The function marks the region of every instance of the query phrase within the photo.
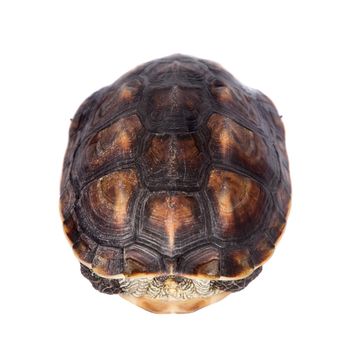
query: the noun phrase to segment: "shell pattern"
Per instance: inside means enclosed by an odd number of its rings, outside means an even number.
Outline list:
[[[85,270],[84,275],[88,275],[87,267],[96,279],[116,279],[122,276],[150,276],[177,275],[220,280],[240,281],[260,272],[259,268],[271,255],[284,229],[290,204],[291,189],[283,126],[279,114],[270,100],[260,92],[246,87],[216,63],[183,55],[175,55],[146,63],[123,76],[113,84],[94,93],[80,107],[71,123],[68,146],[64,160],[60,202],[65,232]]]

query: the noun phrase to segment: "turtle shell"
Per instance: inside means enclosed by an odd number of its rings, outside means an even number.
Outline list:
[[[285,226],[290,205],[291,187],[283,124],[274,104],[261,92],[246,87],[216,63],[183,55],[174,55],[143,64],[123,76],[111,85],[94,93],[80,107],[72,120],[62,174],[60,204],[65,233],[82,265],[83,275],[89,279],[97,289],[109,293],[129,293],[125,281],[147,279],[153,283],[170,283],[159,280],[168,276],[186,281],[209,281],[211,288],[228,292],[242,289],[261,271],[261,267],[272,254]]]

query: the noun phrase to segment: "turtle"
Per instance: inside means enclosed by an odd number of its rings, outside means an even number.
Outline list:
[[[109,294],[117,294],[146,310],[156,313],[189,313],[220,300],[232,293],[243,289],[260,274],[263,265],[271,256],[284,231],[291,203],[291,184],[284,128],[279,113],[271,100],[258,90],[247,87],[216,62],[187,55],[175,54],[142,64],[122,76],[112,84],[95,92],[81,104],[70,124],[68,145],[64,158],[60,189],[60,211],[66,236],[79,260],[82,273],[98,291]]]

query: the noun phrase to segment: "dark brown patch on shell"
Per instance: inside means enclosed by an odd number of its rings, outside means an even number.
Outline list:
[[[81,234],[78,241],[73,245],[73,249],[75,253],[80,260],[81,261],[87,264],[91,264],[95,255],[95,254],[97,247],[97,243],[85,234]]]
[[[199,188],[202,175],[207,160],[200,148],[198,139],[192,134],[183,135],[179,134],[168,134],[166,135],[155,135],[151,137],[147,143],[145,152],[142,160],[142,164],[145,180],[148,186],[152,188],[158,188],[169,189],[173,188],[186,189],[192,191]]]
[[[100,276],[95,273],[90,269],[84,265],[82,263],[81,265],[81,271],[82,275],[90,281],[93,287],[97,290],[102,293],[109,294],[118,294],[123,292],[120,286],[119,281],[118,279],[110,279],[104,278]]]
[[[168,86],[156,87],[148,91],[147,99],[142,107],[142,111],[145,116],[145,124],[148,129],[153,132],[192,132],[197,130],[201,122],[202,112],[208,108],[208,99],[201,88],[181,86],[177,84]]]
[[[239,291],[243,289],[253,280],[259,275],[262,270],[262,267],[258,267],[260,268],[255,269],[253,273],[247,277],[242,279],[234,280],[215,280],[211,281],[213,288],[217,288],[223,291],[234,292],[235,292]]]
[[[75,202],[76,198],[73,187],[69,181],[67,181],[67,182],[60,197],[60,211],[63,219],[67,218],[71,212]]]
[[[286,217],[281,214],[277,209],[275,209],[268,224],[268,229],[267,227],[266,233],[274,244],[276,244],[280,238],[285,228],[286,222]]]
[[[74,213],[73,213],[67,217],[67,218],[63,220],[63,227],[67,237],[70,243],[73,244],[78,241],[80,234],[78,230],[77,220]]]
[[[164,265],[162,264],[162,260],[159,254],[155,251],[145,246],[139,244],[135,244],[125,248],[124,256],[125,266],[124,270],[126,275],[135,275],[139,274],[148,273],[158,274],[164,271]]]
[[[92,268],[94,272],[101,276],[111,276],[119,274],[123,272],[123,254],[122,249],[111,247],[99,246],[96,251],[94,258],[92,262]]]
[[[208,73],[204,66],[202,67],[199,65],[194,66],[191,61],[187,62],[186,63],[183,59],[179,60],[175,58],[168,61],[164,61],[145,69],[145,71],[150,78],[150,82],[155,85],[165,85],[171,86],[177,84],[185,85],[202,83],[205,79]]]
[[[255,266],[258,266],[267,261],[272,255],[274,251],[275,246],[271,241],[271,240],[267,235],[263,235],[260,239],[258,239],[256,243],[252,249],[252,254],[251,258],[254,263]]]
[[[177,270],[179,274],[193,275],[220,276],[220,253],[218,249],[212,246],[205,246],[194,250],[188,253],[183,255],[180,259]]]
[[[253,272],[254,268],[253,261],[252,263],[250,251],[248,249],[244,249],[228,248],[223,255],[222,262],[222,275],[228,277],[237,279],[244,278],[248,276]]]

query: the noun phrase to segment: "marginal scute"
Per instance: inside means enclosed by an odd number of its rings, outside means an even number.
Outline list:
[[[180,259],[177,270],[179,274],[203,276],[214,277],[220,276],[220,254],[219,250],[212,246],[203,246],[183,255]]]
[[[94,257],[92,263],[92,268],[94,272],[101,276],[106,276],[106,277],[115,275],[119,274],[123,272],[123,254],[122,249],[118,248],[111,247],[105,246],[98,246]]]
[[[280,185],[276,193],[277,203],[278,201],[278,206],[284,216],[287,216],[288,214],[290,203],[290,193],[288,187],[284,184],[280,184]]]
[[[212,283],[213,288],[217,288],[223,291],[234,292],[235,292],[239,291],[243,289],[261,273],[262,269],[262,267],[258,267],[248,276],[242,279],[224,279],[215,280],[211,281]]]
[[[67,218],[63,220],[63,226],[66,236],[71,244],[73,244],[77,242],[79,238],[80,234],[78,230],[77,219],[74,213],[71,213],[70,215],[66,217]]]
[[[155,251],[143,245],[135,244],[129,246],[124,249],[124,273],[129,276],[148,273],[151,274],[157,274],[161,273],[164,269],[162,265],[161,258],[159,254]]]
[[[198,200],[194,195],[185,194],[180,192],[176,193],[160,192],[151,194],[145,204],[143,215],[142,229],[137,236],[145,242],[153,243],[156,247],[166,255],[172,256],[182,251],[183,248],[191,244],[193,244],[204,238],[203,225],[204,219],[202,215]]]
[[[237,279],[241,279],[246,277],[250,275],[254,271],[254,267],[253,263],[251,259],[251,254],[249,250],[244,248],[242,249],[228,248],[223,255],[222,259],[222,263],[221,272],[222,276]]]
[[[100,232],[102,234],[111,238],[122,238],[126,236],[131,236],[133,231],[132,222],[133,205],[135,197],[138,192],[139,183],[136,170],[131,168],[113,172],[98,179],[89,184],[86,189],[84,189],[80,203],[80,209],[84,216],[88,222],[89,227],[94,227],[92,234]]]
[[[286,217],[282,215],[280,211],[276,208],[275,208],[272,213],[268,226],[266,230],[266,234],[270,237],[271,241],[275,244],[277,244],[277,243],[281,237],[285,228],[286,222]]]
[[[204,168],[207,163],[207,160],[200,147],[198,138],[191,134],[167,134],[163,135],[154,135],[148,140],[142,160],[142,165],[146,184],[150,187],[155,188],[161,188],[165,189],[173,187],[192,190],[200,188],[199,187]]]
[[[61,194],[60,199],[60,211],[63,219],[64,219],[69,216],[71,212],[75,202],[76,198],[74,190],[70,182],[67,182],[67,183]]]
[[[264,218],[264,213],[268,208],[267,195],[261,186],[256,182],[250,178],[228,171],[215,169],[211,171],[208,182],[208,194],[212,204],[213,212],[212,216],[214,228],[214,235],[221,240],[235,240],[249,237],[254,231],[260,227]]]
[[[73,249],[76,255],[82,263],[87,264],[91,264],[93,260],[97,247],[97,243],[85,234],[81,234],[78,241],[73,245]]]
[[[137,140],[142,129],[141,123],[137,115],[133,115],[121,118],[109,126],[96,133],[90,140],[84,149],[83,163],[81,165],[83,173],[87,172],[88,174],[92,171],[106,165],[112,161],[115,164],[133,159],[136,153]]]
[[[72,164],[78,145],[81,140],[82,135],[87,123],[90,119],[89,117],[94,114],[101,96],[101,91],[105,89],[101,89],[93,94],[82,103],[75,114],[70,126],[69,131],[69,139],[67,148],[64,159],[62,173],[60,188],[61,196],[69,184],[72,168]]]
[[[284,217],[287,217],[289,212],[290,207],[291,191],[291,184],[289,172],[289,166],[288,159],[285,152],[279,148],[277,148],[279,152],[280,164],[280,168],[281,172],[280,175],[280,179],[275,195],[277,204],[279,209]]]
[[[119,279],[110,279],[102,277],[93,272],[91,269],[82,264],[81,265],[81,272],[83,276],[87,278],[95,289],[102,293],[111,294],[117,294],[122,292],[119,283]]]
[[[285,135],[284,128],[281,118],[276,108],[271,100],[267,96],[260,92],[256,95],[256,99],[252,101],[256,105],[260,112],[259,114],[261,121],[265,121],[269,125],[272,130],[272,135],[276,135],[281,141],[284,144]]]
[[[262,233],[261,237],[257,241],[252,249],[252,253],[251,258],[254,263],[255,266],[259,266],[266,262],[272,255],[274,251],[275,247],[275,246],[271,241],[271,240],[267,235]]]
[[[230,166],[238,166],[244,170],[246,169],[269,183],[276,182],[279,172],[277,167],[278,163],[274,150],[265,140],[262,136],[240,125],[231,119],[215,113],[209,119],[207,125],[211,133],[211,137],[209,143],[209,149],[213,159],[223,164]]]

